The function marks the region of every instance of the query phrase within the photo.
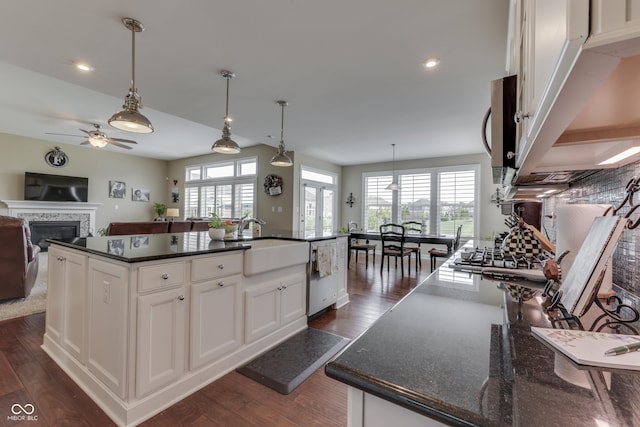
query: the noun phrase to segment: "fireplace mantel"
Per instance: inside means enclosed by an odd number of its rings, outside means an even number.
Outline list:
[[[24,218],[29,221],[38,220],[59,220],[80,218],[82,222],[81,229],[82,236],[89,234],[93,234],[95,230],[95,221],[96,211],[103,203],[77,202],[63,202],[41,201],[15,200],[0,200],[8,209],[7,215],[11,216]]]

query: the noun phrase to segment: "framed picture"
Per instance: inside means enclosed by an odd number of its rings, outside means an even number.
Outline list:
[[[126,194],[126,186],[125,182],[119,181],[109,181],[109,197],[111,198],[115,198],[124,199]]]
[[[107,252],[111,254],[122,256],[124,255],[124,239],[113,239],[115,240],[110,240],[108,241],[108,245]]]
[[[140,249],[147,248],[149,245],[149,237],[150,236],[147,235],[143,236],[132,236],[130,242],[130,248],[133,249]]]
[[[136,188],[137,189],[132,189],[132,201],[150,202],[150,190],[146,189],[142,189]]]
[[[173,187],[171,190],[171,195],[172,203],[179,203],[179,188],[177,187]]]

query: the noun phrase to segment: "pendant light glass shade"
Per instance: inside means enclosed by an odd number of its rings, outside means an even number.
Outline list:
[[[124,101],[123,110],[116,113],[108,120],[109,125],[121,130],[136,133],[152,133],[154,129],[150,121],[144,115],[139,112],[139,109],[143,108],[140,95],[138,94],[135,82],[135,33],[144,31],[144,26],[138,21],[131,18],[123,18],[122,22],[132,33],[132,74],[131,85]]]
[[[395,166],[395,144],[391,144],[393,148],[393,161],[392,165],[393,169],[392,176],[392,182],[385,188],[388,190],[396,191],[400,188],[398,184],[396,183]]]
[[[236,142],[231,139],[230,123],[231,119],[229,117],[229,80],[236,76],[230,71],[222,70],[221,75],[227,80],[226,99],[226,109],[224,121],[224,125],[221,138],[214,143],[212,147],[212,151],[224,154],[236,154],[240,152],[240,148]]]
[[[284,167],[288,167],[293,165],[293,161],[291,159],[286,153],[286,148],[284,142],[283,134],[284,122],[284,107],[289,104],[285,101],[281,100],[276,102],[281,106],[282,110],[281,117],[281,136],[277,152],[275,156],[271,159],[270,164],[274,166]]]

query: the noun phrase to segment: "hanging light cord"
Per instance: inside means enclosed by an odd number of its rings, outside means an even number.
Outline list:
[[[228,72],[225,76],[225,77],[227,81],[226,100],[226,107],[225,120],[225,124],[228,123],[229,119],[229,113],[228,115],[229,109],[229,91],[230,75]]]
[[[130,89],[132,93],[135,93],[137,90],[135,86],[135,36],[136,30],[134,25],[131,26],[132,38],[132,72],[131,87]]]
[[[283,136],[284,124],[284,111],[285,105],[283,102],[281,105],[282,112],[281,115],[281,135],[280,144],[284,150],[284,140]]]

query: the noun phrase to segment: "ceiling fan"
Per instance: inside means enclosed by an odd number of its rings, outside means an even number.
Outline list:
[[[87,135],[74,135],[68,134],[48,133],[46,134],[78,137],[87,137],[88,139],[79,145],[91,145],[97,148],[102,148],[109,144],[122,148],[129,149],[133,148],[122,143],[133,144],[137,144],[137,142],[132,140],[119,138],[111,138],[101,131],[101,126],[98,124],[92,124],[95,128],[95,130],[88,131],[83,129],[78,129]]]

